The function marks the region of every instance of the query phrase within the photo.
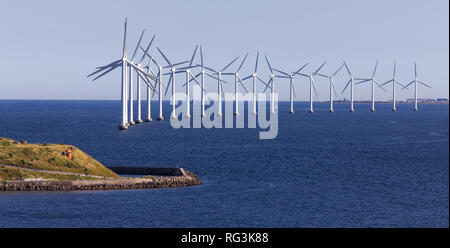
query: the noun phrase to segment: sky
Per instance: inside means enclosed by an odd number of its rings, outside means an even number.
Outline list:
[[[261,52],[258,74],[268,80],[269,71],[262,55],[267,55],[273,67],[284,71],[293,72],[309,61],[303,72],[311,73],[323,62],[327,62],[321,72],[329,74],[335,71],[345,59],[355,77],[370,77],[377,60],[379,64],[376,77],[380,83],[392,79],[394,61],[397,61],[397,76],[402,83],[414,80],[414,61],[418,66],[419,80],[431,85],[432,89],[419,87],[419,98],[449,98],[449,0],[391,0],[291,1],[286,0],[242,1],[233,0],[219,1],[208,0],[136,1],[17,1],[4,2],[0,11],[0,28],[2,32],[0,43],[1,60],[0,99],[120,99],[120,68],[94,82],[85,77],[98,66],[104,65],[121,58],[124,20],[128,17],[128,55],[133,53],[141,31],[146,30],[143,40],[145,46],[153,35],[157,34],[154,44],[162,49],[172,62],[189,60],[197,43],[203,46],[205,65],[215,68],[221,68],[239,55],[241,60],[247,51],[250,55],[240,74],[243,77],[251,74],[255,64],[256,51]],[[297,77],[295,81],[296,101],[303,101],[309,98],[308,78]],[[275,87],[281,101],[289,99],[289,82],[285,79],[277,79]],[[317,78],[318,100],[327,100],[329,96],[328,79]],[[370,83],[355,86],[355,100],[369,99],[371,90]],[[348,79],[348,74],[343,69],[335,78],[336,88],[340,94]],[[392,99],[392,86],[387,86],[388,94],[377,88],[376,97],[380,100]],[[413,88],[405,90],[398,87],[398,99],[413,98]],[[206,82],[206,91],[216,91],[217,83],[209,78]],[[233,92],[233,77],[224,79],[231,83],[224,87],[226,92]],[[182,91],[183,73],[177,77],[177,91]],[[350,91],[336,97],[340,99],[349,98]],[[237,69],[237,63],[230,67],[230,71]],[[251,89],[251,80],[245,82],[247,87]],[[265,88],[259,83],[258,92]],[[157,60],[164,63],[160,55]]]

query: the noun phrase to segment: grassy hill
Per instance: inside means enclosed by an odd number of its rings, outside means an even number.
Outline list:
[[[6,180],[32,178],[41,177],[45,179],[58,180],[65,180],[86,179],[85,177],[73,175],[62,175],[52,174],[36,171],[30,171],[25,169],[45,170],[63,172],[67,172],[92,175],[113,178],[119,178],[119,176],[79,149],[73,146],[68,145],[50,144],[22,144],[11,139],[0,137],[0,165],[7,165],[18,166],[14,168],[4,166],[0,166],[0,180]],[[73,158],[72,160],[61,154],[69,147],[72,149]]]

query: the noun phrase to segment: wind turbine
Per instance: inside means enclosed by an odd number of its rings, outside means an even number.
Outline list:
[[[292,114],[294,113],[293,101],[295,94],[294,80],[295,76],[296,75],[304,68],[310,63],[307,63],[300,68],[294,73],[293,74],[289,74],[280,70],[274,68],[273,70],[274,70],[280,73],[284,74],[284,76],[274,76],[276,77],[285,78],[289,78],[290,80],[290,109],[289,113]]]
[[[180,68],[174,73],[185,73],[186,78],[186,82],[183,86],[187,87],[186,88],[186,113],[187,111],[186,117],[189,118],[191,117],[190,112],[190,79],[191,76],[195,82],[201,87],[200,83],[195,78],[195,76],[191,73],[190,69],[193,68],[198,67],[198,65],[193,65],[193,61],[195,57],[197,49],[198,49],[198,45],[197,45],[192,56],[189,65],[186,67]]]
[[[176,66],[186,63],[190,61],[185,61],[173,64],[171,63],[161,50],[157,47],[157,49],[167,63],[168,65],[162,68],[169,68],[171,69],[170,75],[167,85],[165,93],[165,95],[167,94],[170,84],[172,84],[172,104],[173,110],[171,116],[171,118],[177,118],[175,111],[176,107],[175,90],[175,78]]]
[[[93,81],[97,80],[97,79],[119,67],[122,67],[121,90],[122,119],[120,126],[119,124],[119,129],[124,130],[128,129],[127,110],[127,62],[128,64],[127,55],[127,43],[126,39],[127,33],[127,20],[126,18],[124,28],[124,32],[123,49],[122,58],[102,67],[98,67],[96,71],[92,73],[87,76],[88,77],[92,76],[98,73],[103,72],[99,75],[93,79]]]
[[[351,73],[345,61],[344,60],[344,65],[348,73],[350,78],[348,82],[345,87],[341,93],[342,95],[346,89],[349,85],[351,85],[350,90],[350,112],[354,112],[354,104],[353,100],[354,94],[354,79],[355,79]]]
[[[375,84],[375,83],[380,87],[386,92],[387,92],[379,83],[375,78],[376,70],[377,70],[378,62],[376,62],[373,73],[371,78],[366,79],[362,78],[355,78],[355,79],[360,81],[355,84],[356,85],[366,82],[371,81],[372,85],[372,100],[371,111],[374,112],[375,112],[374,88]]]
[[[344,66],[344,64],[341,65],[333,74],[329,75],[321,74],[322,73],[317,73],[318,76],[323,76],[321,77],[329,78],[330,82],[330,94],[329,98],[330,104],[330,108],[329,112],[334,112],[333,99],[333,95],[337,96],[338,95],[335,88],[334,81],[334,77]]]
[[[133,103],[134,99],[133,94],[133,77],[132,72],[134,68],[130,65],[129,66],[129,123],[130,125],[134,125],[135,124],[133,110]],[[132,65],[133,63],[134,65],[134,60],[137,54],[137,51],[142,40],[143,36],[145,32],[145,29],[144,29],[141,34],[137,45],[132,57],[130,61]],[[138,74],[137,77],[137,84],[140,84],[140,79]]]
[[[393,96],[393,107],[392,111],[397,111],[396,106],[396,97],[395,84],[397,83],[402,86],[405,87],[405,86],[396,79],[396,62],[394,62],[394,67],[393,78],[390,80],[382,84],[381,86],[383,86],[391,82],[392,82]]]
[[[259,56],[259,52],[257,52],[257,54],[255,66],[254,72],[250,75],[242,79],[242,81],[244,81],[251,78],[253,79],[253,88],[252,92],[253,96],[253,114],[255,115],[257,114],[256,107],[256,81],[257,79],[265,85],[267,86],[265,82],[257,75],[258,62]]]
[[[235,81],[235,110],[234,114],[235,116],[239,115],[238,101],[239,101],[238,97],[239,89],[239,84],[238,86],[239,82],[247,93],[248,93],[248,91],[242,81],[239,75],[239,72],[243,65],[245,61],[248,56],[248,52],[243,59],[237,70],[233,73],[222,73],[222,75],[234,75]]]
[[[138,118],[135,123],[142,123],[141,102],[141,90],[140,77],[138,73],[137,82],[137,94],[138,114]],[[145,70],[144,69],[141,64],[144,59],[145,59],[146,55],[152,44],[156,35],[155,33],[148,45],[137,66],[143,70]],[[147,84],[147,95],[148,113],[150,113],[150,97],[149,99],[150,93],[149,95],[150,89],[150,85],[148,85],[149,81]],[[148,72],[150,74],[156,78],[156,76],[152,74],[152,70],[149,69]],[[151,118],[149,114],[147,120],[147,121],[151,121]],[[151,68],[149,66],[151,62],[151,60],[150,60],[147,68]],[[140,48],[140,41],[138,45]],[[136,52],[138,48],[139,47],[136,47]]]
[[[159,111],[159,115],[157,119],[159,121],[163,121],[164,119],[162,112],[162,99],[163,101],[162,92],[162,84],[163,68],[154,58],[154,53],[150,56],[141,46],[141,48],[150,59],[149,64],[147,67],[149,71],[152,71],[151,66],[150,66],[153,61],[158,68],[158,71],[157,76],[155,82],[155,88],[156,88],[158,84],[158,91]],[[154,89],[153,94],[157,91],[155,90]],[[149,117],[150,120],[147,121],[151,121],[151,118]]]
[[[310,109],[309,113],[313,113],[314,112],[313,107],[313,89],[316,96],[318,96],[318,95],[316,87],[314,80],[314,76],[318,74],[318,73],[322,68],[325,64],[327,62],[324,62],[317,70],[310,74],[305,74],[297,72],[298,75],[309,78],[310,86],[310,95],[309,93],[310,99]]]
[[[222,75],[223,71],[224,71],[236,61],[239,57],[236,57],[235,59],[230,62],[224,67],[219,71],[217,71],[211,68],[205,66],[205,68],[215,73],[215,76],[216,74],[218,79],[217,82],[218,100],[218,116],[222,116],[222,94],[224,94],[223,86]]]
[[[226,83],[225,81],[212,75],[205,70],[206,66],[205,68],[203,57],[202,46],[200,46],[200,52],[201,64],[198,66],[201,66],[201,72],[194,76],[191,80],[191,81],[195,79],[199,76],[201,75],[201,87],[202,91],[201,98],[202,114],[201,115],[202,117],[206,117],[205,108],[205,85],[205,75],[207,75],[210,77]]]
[[[408,87],[412,84],[414,83],[414,111],[418,111],[418,83],[419,83],[429,88],[433,88],[432,87],[426,84],[421,81],[418,80],[417,70],[416,63],[414,63],[415,77],[416,78],[401,89],[404,89]]]
[[[266,83],[266,87],[263,92],[265,92],[270,86],[271,90],[271,113],[274,114],[275,114],[274,103],[274,79],[276,76],[273,71],[273,68],[272,68],[266,55],[265,54],[265,59],[270,70],[271,74],[270,73],[270,78],[267,84]]]

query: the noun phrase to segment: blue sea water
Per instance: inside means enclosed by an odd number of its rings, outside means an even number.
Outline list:
[[[296,114],[288,115],[288,102],[281,102],[279,106],[279,130],[277,138],[272,140],[258,140],[258,129],[173,129],[168,122],[170,104],[164,103],[166,121],[140,124],[124,132],[117,129],[121,117],[119,101],[4,101],[0,102],[0,136],[31,142],[63,143],[77,146],[106,165],[125,166],[179,166],[198,174],[204,185],[182,188],[135,190],[59,192],[0,192],[0,227],[449,227],[449,105],[421,105],[419,112],[414,112],[411,105],[398,105],[398,112],[392,112],[389,104],[379,104],[375,113],[370,112],[367,104],[357,104],[354,113],[348,113],[348,104],[336,104],[336,113],[329,113],[327,104],[317,102],[315,114],[307,114],[308,103],[295,103]],[[157,110],[155,101],[152,111],[155,121]]]

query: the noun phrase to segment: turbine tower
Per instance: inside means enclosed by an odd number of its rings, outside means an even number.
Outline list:
[[[382,84],[381,86],[383,86],[391,82],[392,82],[393,98],[393,107],[392,111],[397,111],[396,106],[396,97],[395,84],[397,83],[402,86],[405,87],[405,86],[396,79],[396,62],[394,62],[394,67],[393,78],[390,80]]]
[[[402,88],[403,89],[407,88],[408,87],[412,84],[414,83],[414,111],[418,111],[418,83],[419,83],[429,88],[433,88],[432,87],[428,85],[423,82],[418,80],[418,77],[416,63],[414,63],[414,65],[415,77],[413,81],[412,81]]]
[[[213,74],[216,75],[218,79],[217,82],[218,101],[218,116],[222,116],[222,96],[224,93],[223,87],[223,83],[222,76],[223,71],[224,71],[236,61],[239,57],[236,57],[235,59],[230,62],[223,68],[219,71],[217,71],[211,68],[205,66],[205,68],[215,73]]]
[[[255,67],[254,72],[250,75],[242,79],[242,81],[252,78],[253,86],[252,94],[253,96],[253,114],[255,115],[257,114],[256,107],[256,81],[257,79],[265,85],[267,86],[265,82],[257,75],[258,62],[259,56],[259,52],[257,52]]]
[[[383,91],[387,92],[379,83],[375,78],[376,70],[377,70],[378,62],[376,62],[373,73],[371,78],[366,79],[362,78],[355,78],[355,79],[360,81],[355,84],[356,85],[366,82],[371,81],[372,85],[371,98],[372,103],[371,104],[371,111],[374,112],[375,112],[375,95],[374,91],[375,87],[375,83],[380,87],[384,90]]]
[[[170,74],[170,75],[165,92],[165,96],[167,94],[170,84],[172,84],[172,106],[173,110],[172,111],[171,118],[177,118],[175,111],[176,107],[175,90],[176,85],[175,84],[175,78],[176,66],[189,62],[190,61],[185,61],[173,64],[171,63],[161,50],[157,47],[157,49],[167,63],[168,65],[162,68],[170,68],[171,72],[170,73],[166,73],[165,75]]]
[[[265,93],[265,92],[270,86],[271,90],[271,114],[275,114],[274,103],[274,90],[275,88],[274,83],[274,79],[276,76],[273,71],[273,69],[266,55],[265,54],[265,59],[270,70],[271,74],[270,73],[270,78],[267,84],[266,83],[266,87],[263,92]]]
[[[325,64],[327,62],[324,62],[316,71],[308,75],[308,74],[299,73],[295,73],[301,76],[309,78],[310,86],[310,90],[309,94],[310,100],[310,108],[309,113],[313,113],[314,112],[313,107],[313,89],[316,96],[318,96],[317,90],[316,87],[314,80],[314,76],[318,74],[318,73],[322,68]]]
[[[201,98],[201,104],[202,112],[201,116],[204,117],[206,117],[205,108],[205,75],[206,75],[219,81],[227,83],[221,79],[214,76],[209,73],[205,70],[206,66],[204,64],[202,48],[202,46],[200,46],[200,53],[201,63],[200,65],[196,64],[199,66],[201,66],[201,72],[194,76],[192,80],[191,78],[191,81],[195,79],[199,76],[201,75],[201,87],[202,91]]]
[[[141,90],[140,77],[138,73],[137,84],[137,102],[138,106],[137,109],[138,113],[138,117],[136,121],[136,123],[143,123],[142,119],[141,100]],[[142,56],[137,66],[143,70],[145,70],[144,69],[141,64],[144,59],[145,59],[146,55],[152,44],[156,35],[156,33],[152,38]],[[150,90],[150,86],[148,84],[147,87],[147,96],[148,112],[150,112],[150,103],[149,99],[150,93],[149,95]],[[155,78],[156,78],[156,76],[152,74],[152,70],[149,69],[147,72]],[[151,121],[151,116],[148,116],[147,120],[150,119]],[[150,65],[151,61],[150,59],[148,67]],[[138,48],[139,47],[136,47],[136,52]],[[140,48],[139,44],[138,45]]]
[[[129,67],[129,113],[129,123],[130,125],[134,125],[135,123],[134,119],[133,106],[134,97],[133,96],[133,75],[132,70],[133,72],[133,68],[130,64]],[[137,54],[137,51],[142,40],[143,36],[145,32],[145,29],[144,29],[141,34],[137,45],[132,57],[130,61],[134,64],[134,60]],[[137,77],[137,84],[139,84],[140,83],[139,74]]]
[[[243,59],[237,70],[233,73],[222,73],[222,75],[234,75],[235,87],[235,110],[234,114],[235,116],[239,115],[239,108],[238,104],[239,100],[238,98],[239,88],[239,84],[241,84],[245,91],[248,93],[248,91],[242,81],[239,75],[239,72],[243,65],[245,61],[248,56],[248,52]]]
[[[330,104],[330,108],[329,112],[334,112],[333,100],[333,96],[337,96],[338,95],[335,88],[334,81],[334,77],[344,66],[344,64],[342,64],[333,74],[329,75],[321,74],[322,73],[317,73],[318,76],[323,76],[321,77],[329,78],[330,86],[329,84],[330,90],[329,100]]]
[[[344,60],[344,65],[348,73],[350,78],[348,82],[345,87],[341,93],[342,95],[346,89],[349,85],[351,85],[350,90],[350,112],[354,112],[354,100],[353,102],[354,94],[354,79],[355,79],[351,73],[350,70],[347,65],[345,61]]]
[[[193,68],[198,67],[198,65],[192,65],[195,57],[196,52],[198,48],[198,45],[197,45],[192,56],[189,65],[186,67],[180,68],[175,72],[178,73],[185,73],[186,78],[186,82],[183,86],[187,87],[186,88],[186,109],[187,115],[186,113],[186,118],[190,118],[191,117],[190,112],[190,81],[191,81],[190,77],[192,77],[195,82],[201,87],[200,83],[197,80],[191,72],[190,69]]]
[[[289,113],[292,114],[294,114],[293,100],[295,96],[295,92],[294,81],[295,75],[296,75],[310,63],[307,63],[301,67],[297,71],[292,74],[289,74],[280,70],[276,69],[272,69],[280,73],[284,74],[284,76],[274,76],[276,77],[285,78],[289,78],[290,80],[290,109]]]

